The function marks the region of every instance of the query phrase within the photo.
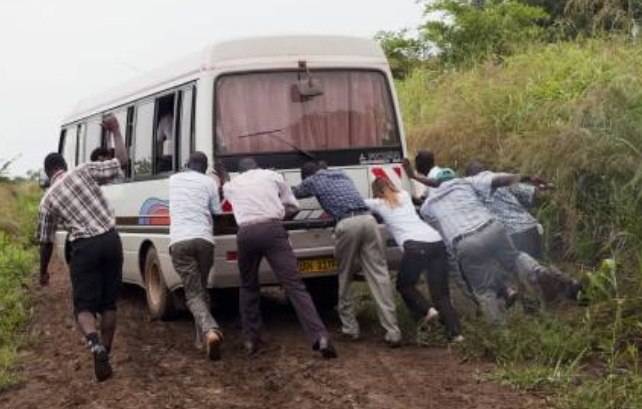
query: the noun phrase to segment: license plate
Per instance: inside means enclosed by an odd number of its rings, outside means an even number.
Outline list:
[[[338,260],[331,258],[318,258],[314,259],[302,259],[297,261],[298,265],[298,268],[301,273],[316,273],[329,272],[338,270],[339,266]]]

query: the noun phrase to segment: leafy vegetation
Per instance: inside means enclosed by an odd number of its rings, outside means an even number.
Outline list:
[[[412,68],[397,85],[405,121],[410,154],[419,149],[434,149],[439,164],[461,169],[468,160],[480,159],[494,169],[541,174],[558,188],[542,199],[536,214],[545,226],[548,257],[585,282],[584,306],[568,305],[536,315],[526,315],[517,309],[509,313],[507,326],[493,329],[475,320],[466,322],[467,341],[458,351],[467,358],[491,360],[497,363],[494,379],[514,387],[536,391],[548,397],[547,406],[567,409],[584,408],[635,408],[642,402],[642,374],[639,369],[642,322],[642,176],[642,45],[638,41],[638,23],[642,15],[641,0],[439,0],[426,2],[427,20],[417,31],[413,48],[434,50],[420,57],[400,51],[389,55],[393,60],[412,57]],[[407,36],[410,31],[398,31],[397,37]]]
[[[18,381],[17,377],[12,370],[16,362],[17,351],[21,341],[19,329],[28,319],[30,312],[27,286],[30,275],[34,269],[36,260],[32,244],[30,240],[35,230],[35,218],[40,192],[36,184],[32,183],[24,183],[18,184],[7,182],[0,182],[0,390]]]

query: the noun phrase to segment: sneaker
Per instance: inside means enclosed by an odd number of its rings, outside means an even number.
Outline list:
[[[111,377],[113,372],[109,360],[109,355],[107,349],[99,344],[92,347],[92,352],[94,359],[94,369],[96,378],[99,383]]]
[[[352,342],[358,342],[360,339],[360,335],[355,333],[350,333],[346,332],[342,331],[340,331],[340,338],[345,341]]]
[[[401,334],[387,334],[385,338],[385,341],[389,348],[397,348],[402,346],[402,339]]]
[[[464,342],[465,338],[464,339],[463,335],[459,335],[457,336],[456,336],[449,341],[452,343],[459,344]]]
[[[576,301],[580,301],[580,295],[584,288],[582,284],[579,281],[572,279],[568,285],[565,292],[565,297],[570,300]]]
[[[220,360],[221,358],[220,346],[222,341],[222,336],[220,332],[216,330],[210,330],[205,334],[206,354],[210,360]]]
[[[439,318],[439,313],[435,308],[431,307],[426,314],[424,318],[424,322],[429,325],[437,322]]]

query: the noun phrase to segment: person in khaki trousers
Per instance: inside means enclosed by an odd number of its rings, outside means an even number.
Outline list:
[[[203,152],[197,151],[190,154],[186,170],[171,176],[169,181],[170,215],[170,253],[175,270],[182,280],[188,308],[194,317],[197,343],[198,348],[204,343],[207,356],[213,360],[219,360],[221,356],[220,346],[223,336],[218,324],[210,312],[210,301],[207,286],[207,280],[214,261],[213,214],[221,212],[217,182],[210,176],[205,174],[208,167],[208,158]]]
[[[343,171],[326,169],[316,162],[307,162],[301,169],[302,183],[292,189],[297,198],[316,197],[323,209],[338,221],[335,228],[336,246],[336,255],[340,263],[339,280],[339,313],[342,324],[342,334],[349,338],[358,339],[360,330],[356,316],[354,294],[352,290],[353,272],[356,261],[360,262],[367,282],[376,304],[380,323],[386,332],[384,339],[389,346],[396,347],[401,346],[401,333],[398,326],[392,286],[387,266],[383,241],[376,221],[351,179]]]

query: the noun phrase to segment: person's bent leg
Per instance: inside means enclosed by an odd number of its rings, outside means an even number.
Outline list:
[[[199,263],[199,253],[200,251],[197,240],[189,240],[173,244],[170,251],[174,268],[177,273],[181,278],[187,306],[193,316],[197,329],[197,333],[205,334],[209,331],[218,329],[218,326],[211,315],[202,283],[201,270]]]
[[[336,242],[335,251],[335,256],[340,262],[338,281],[338,311],[342,326],[341,332],[345,335],[355,338],[359,337],[360,330],[356,315],[354,295],[352,288],[353,267],[357,256],[358,243],[358,239],[353,228],[349,223],[350,218],[339,222],[335,229]]]
[[[104,245],[103,243],[104,253],[101,268],[101,278],[102,282],[101,289],[100,323],[101,339],[104,346],[110,352],[115,333],[117,322],[116,304],[122,283],[122,273],[123,259],[122,244],[119,235],[115,232],[110,232],[103,236]]]
[[[357,223],[359,223],[363,235],[361,239],[362,245],[359,255],[367,282],[376,304],[380,323],[386,332],[385,340],[392,346],[398,346],[401,342],[401,333],[398,324],[392,284],[390,278],[385,255],[385,249],[380,235],[378,226],[375,220],[372,216],[362,216],[354,218]]]
[[[250,342],[256,344],[260,343],[260,336],[262,325],[262,321],[260,307],[260,286],[258,272],[261,260],[263,255],[255,246],[256,241],[264,239],[261,237],[254,237],[256,229],[254,225],[240,229],[237,235],[238,259],[238,265],[241,283],[239,293],[239,306],[241,318],[243,335],[246,342]]]
[[[492,265],[493,255],[484,239],[479,237],[476,233],[461,240],[456,246],[456,253],[462,272],[476,299],[483,314],[488,322],[493,323],[502,323],[504,316],[504,311],[497,297],[498,291],[498,281],[494,275]]]
[[[426,277],[431,297],[436,306],[445,325],[446,325],[448,338],[452,339],[462,334],[461,331],[459,317],[451,302],[449,290],[448,269],[448,257],[445,246],[443,242],[430,243],[427,252],[427,263],[428,267]]]
[[[396,280],[396,287],[414,320],[418,321],[425,317],[430,306],[426,299],[417,288],[417,283],[422,271],[426,266],[422,264],[421,249],[418,247],[421,243],[406,241]]]
[[[272,233],[265,250],[265,255],[272,269],[282,285],[287,296],[291,303],[312,347],[317,345],[320,339],[328,336],[326,328],[318,314],[313,302],[298,272],[296,257],[290,244],[288,238],[288,232],[279,224],[275,224],[269,227]]]
[[[87,344],[91,350],[94,361],[94,373],[99,382],[108,379],[112,374],[112,369],[109,360],[109,353],[102,343],[97,331],[96,313],[102,311],[102,278],[100,265],[103,253],[103,241],[100,236],[86,239],[82,239],[73,245],[70,272],[74,302],[74,308],[77,322],[86,339]]]

